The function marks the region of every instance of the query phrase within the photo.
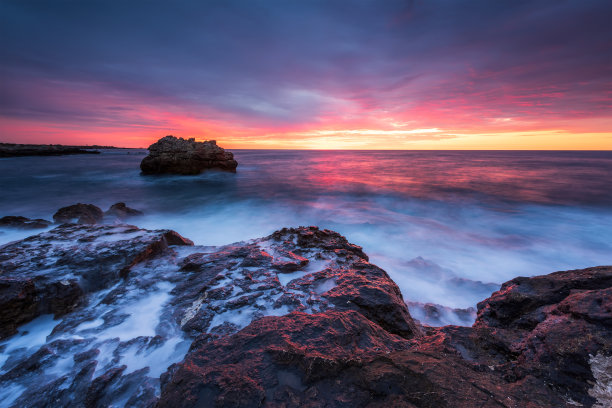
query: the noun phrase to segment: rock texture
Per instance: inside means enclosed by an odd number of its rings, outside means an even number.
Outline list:
[[[196,142],[193,138],[189,139],[177,138],[173,136],[165,136],[149,147],[149,155],[143,159],[140,166],[143,174],[162,174],[167,173],[174,174],[191,175],[198,174],[207,169],[217,169],[234,172],[238,164],[233,158],[233,154],[216,145],[215,141]]]
[[[64,223],[91,224],[96,224],[102,221],[104,214],[100,208],[94,205],[78,203],[73,205],[61,208],[53,215],[54,222],[59,224]]]
[[[21,216],[6,216],[1,218],[0,219],[0,227],[20,229],[42,229],[47,228],[53,224],[49,221],[42,219],[31,219]]]
[[[424,327],[413,320],[396,285],[383,270],[370,263],[362,250],[335,232],[311,227],[284,229],[264,238],[217,247],[194,246],[174,232],[142,230],[132,226],[89,226],[65,224],[51,231],[0,248],[0,304],[5,337],[17,329],[19,333],[0,344],[0,405],[16,407],[52,406],[225,407],[608,407],[612,402],[609,369],[612,365],[612,267],[600,267],[513,280],[478,305],[478,318],[473,326]],[[56,313],[57,320],[40,313]]]
[[[33,236],[20,241],[3,246],[0,250],[0,339],[15,333],[18,326],[44,314],[64,315],[74,309],[83,302],[85,294],[99,291],[115,284],[128,274],[132,266],[144,260],[164,253],[170,245],[191,245],[190,241],[184,239],[174,232],[167,230],[152,231],[142,230],[132,226],[95,226],[63,225],[48,232]]]
[[[184,362],[174,366],[164,380],[159,407],[233,406],[248,407],[266,406],[275,407],[470,407],[540,407],[611,406],[610,379],[601,368],[612,364],[612,267],[601,267],[584,270],[561,272],[534,278],[521,278],[507,283],[501,290],[479,305],[479,317],[473,328],[453,326],[438,328],[423,328],[424,335],[405,339],[373,326],[371,321],[350,311],[331,311],[325,314],[309,315],[296,312],[287,316],[261,319],[235,335],[218,339],[203,334],[193,345]]]

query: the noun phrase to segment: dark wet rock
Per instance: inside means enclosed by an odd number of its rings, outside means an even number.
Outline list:
[[[338,233],[313,227],[282,229],[267,237],[249,242],[225,246],[212,253],[203,252],[190,254],[181,261],[182,270],[191,273],[178,282],[175,292],[175,319],[191,330],[214,330],[216,324],[224,321],[220,315],[240,322],[236,327],[242,328],[260,316],[285,314],[295,310],[312,313],[325,311],[330,308],[341,310],[354,310],[395,334],[406,337],[419,336],[419,331],[411,318],[397,286],[383,270],[369,263],[361,248],[350,243]]]
[[[601,267],[512,280],[478,306],[478,317],[473,327],[420,325],[413,320],[398,289],[387,273],[369,262],[362,249],[335,232],[314,227],[286,228],[263,238],[217,247],[194,246],[175,232],[142,230],[125,225],[107,226],[64,225],[53,230],[0,248],[0,266],[7,298],[35,316],[40,304],[29,300],[40,284],[73,279],[83,291],[79,305],[52,323],[48,336],[37,347],[13,349],[0,374],[0,389],[17,397],[12,406],[268,407],[541,407],[610,406],[610,370],[612,363],[612,267]],[[441,305],[420,305],[441,320],[447,310]],[[0,353],[18,339],[17,335],[0,344]],[[60,293],[51,293],[61,306],[66,303]]]
[[[238,163],[233,159],[233,154],[216,145],[215,141],[196,142],[193,138],[189,139],[177,138],[173,136],[165,136],[149,147],[149,155],[142,160],[140,167],[143,174],[162,174],[167,173],[176,174],[191,175],[198,174],[207,169],[216,169],[235,172]]]
[[[25,217],[19,216],[7,216],[0,218],[0,227],[20,229],[30,230],[31,229],[42,229],[47,228],[53,224],[49,221],[42,219],[30,219]]]
[[[532,277],[518,277],[503,284],[500,290],[487,299],[478,304],[478,318],[477,325],[486,325],[491,327],[518,328],[531,329],[547,317],[547,307],[561,302],[570,295],[572,291],[581,290],[597,290],[612,287],[612,275],[609,267],[596,267],[579,270],[557,272],[547,275]]]
[[[17,378],[24,375],[40,374],[43,368],[51,366],[59,359],[69,357],[71,348],[78,344],[87,342],[83,340],[76,339],[74,340],[56,340],[42,347],[32,355],[24,359],[10,359],[5,363],[3,367],[6,371],[4,374],[0,375],[0,383],[9,380]]]
[[[191,241],[185,239],[173,231],[165,230],[149,231],[126,225],[114,226],[83,226],[66,224],[47,232],[29,237],[23,240],[0,247],[0,338],[13,334],[18,326],[42,314],[63,315],[71,311],[80,304],[85,294],[103,289],[117,282],[122,276],[126,276],[134,265],[168,252],[170,245],[192,245]]]
[[[607,266],[560,272],[530,278],[520,277],[503,284],[500,290],[478,305],[478,317],[473,327],[489,333],[489,341],[494,345],[503,345],[513,356],[513,369],[507,373],[509,382],[519,382],[532,375],[540,378],[571,400],[589,406],[595,402],[589,392],[593,384],[602,381],[594,377],[592,360],[596,355],[612,364],[612,267]],[[611,394],[606,404],[612,404]]]
[[[79,304],[84,292],[75,279],[65,279],[43,283],[36,279],[25,279],[17,277],[8,277],[0,276],[0,339],[14,333],[19,325],[25,323],[42,314],[53,314],[59,317],[71,311]]]
[[[104,214],[100,208],[94,205],[78,203],[73,205],[61,208],[53,215],[54,222],[59,224],[66,223],[89,224],[96,224],[102,221]]]
[[[163,236],[168,245],[181,243],[170,251],[157,251],[154,242],[122,264],[129,266],[129,273],[123,275],[119,266],[119,276],[98,287],[89,287],[78,307],[55,322],[44,345],[37,349],[20,351],[5,369],[20,367],[0,385],[9,389],[20,386],[25,387],[17,401],[20,406],[40,406],[54,401],[63,406],[106,406],[110,405],[151,406],[158,400],[160,378],[169,379],[169,374],[162,375],[170,364],[181,360],[187,351],[207,342],[233,336],[254,322],[265,321],[266,316],[281,316],[294,312],[305,316],[305,321],[316,315],[323,316],[314,320],[319,329],[325,328],[326,312],[335,313],[338,328],[352,326],[352,334],[362,330],[383,333],[396,345],[421,333],[412,321],[396,286],[383,271],[368,263],[360,249],[335,232],[310,227],[283,230],[268,237],[221,247],[188,247],[189,242],[176,233],[166,232]],[[57,241],[61,237],[79,247],[79,255],[65,247],[60,256],[63,276],[95,264],[110,265],[104,256],[134,245],[143,230],[127,226],[92,226],[64,225],[56,229],[73,232],[54,236],[52,247],[60,246]],[[39,238],[35,245],[32,239],[24,240],[12,247],[11,254],[19,247],[29,255],[28,266],[34,264],[47,279],[54,277],[57,260],[49,264],[49,247],[36,257],[34,252],[49,245],[52,240]],[[47,351],[54,339],[83,338],[83,343],[73,345],[66,353],[67,361]],[[11,270],[16,270],[16,257],[7,256],[1,257]],[[160,369],[158,359],[170,353],[177,355]],[[296,377],[288,370],[283,381],[291,385]],[[131,329],[142,325],[150,327],[144,333]],[[376,305],[389,312],[376,314],[372,309]],[[343,333],[344,341],[353,341],[350,334]],[[109,249],[108,242],[123,241]],[[370,302],[360,299],[369,295],[373,298]],[[356,324],[351,324],[352,316],[358,316]],[[355,302],[344,300],[353,295]],[[74,254],[78,259],[63,258]],[[354,288],[367,283],[368,288]],[[105,246],[97,247],[98,242],[105,242]],[[135,315],[135,310],[147,316]],[[42,380],[33,383],[34,376]],[[407,321],[396,322],[403,316]]]
[[[2,277],[0,280],[0,323],[0,338],[3,338],[16,332],[18,326],[29,321],[38,315],[38,307],[35,301],[37,292],[33,280],[29,279],[9,278],[4,278],[4,272],[0,270]]]
[[[268,317],[255,321],[245,329],[232,336],[226,336],[215,341],[205,342],[202,346],[192,350],[172,375],[172,379],[165,386],[158,406],[212,406],[257,407],[269,403],[288,403],[282,391],[295,395],[297,403],[308,401],[302,395],[314,384],[321,384],[321,390],[316,390],[314,402],[333,401],[325,398],[330,392],[322,392],[323,388],[334,389],[341,373],[349,368],[358,371],[364,360],[405,348],[405,339],[386,331],[357,312],[330,310],[326,313],[310,315],[298,311],[282,317]],[[347,395],[352,390],[346,389]]]
[[[88,407],[98,407],[109,406],[108,401],[113,393],[114,392],[110,389],[113,384],[118,382],[121,378],[121,374],[127,367],[123,365],[121,366],[110,369],[100,376],[93,380],[89,388],[88,388],[84,403]]]
[[[608,366],[612,367],[611,285],[612,267],[602,267],[510,281],[489,299],[479,304],[479,318],[473,328],[453,326],[424,328],[423,336],[407,338],[394,335],[360,313],[332,309],[312,315],[296,312],[280,317],[263,317],[238,333],[217,338],[206,335],[195,341],[185,360],[171,368],[162,383],[162,395],[157,407],[235,406],[246,407],[301,407],[305,406],[356,407],[388,406],[405,407],[542,407],[609,406],[611,402]],[[544,307],[537,324],[528,328],[512,323],[521,320],[521,313],[532,314],[538,307]],[[514,312],[503,314],[509,326],[502,326],[493,315],[497,305]]]
[[[104,214],[106,217],[110,217],[115,218],[121,220],[131,217],[144,215],[144,212],[128,207],[124,202],[119,202],[112,205]]]

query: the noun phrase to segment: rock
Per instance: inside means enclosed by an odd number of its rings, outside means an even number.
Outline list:
[[[397,336],[356,312],[332,309],[316,314],[294,313],[280,317],[263,317],[237,333],[216,338],[206,334],[196,339],[184,361],[170,368],[162,383],[162,394],[157,407],[235,406],[248,407],[300,407],[304,406],[355,407],[389,406],[404,407],[540,407],[611,406],[610,377],[606,370],[612,363],[612,289],[610,285],[612,267],[600,267],[530,278],[518,278],[521,288],[513,281],[506,283],[501,290],[479,305],[479,318],[473,328],[453,326],[425,329],[424,335],[408,338]],[[518,327],[512,322],[521,321],[521,313],[532,314],[536,303],[544,307],[536,325]],[[508,329],[492,316],[497,306],[513,311],[514,320],[506,320]]]
[[[1,388],[19,406],[262,407],[540,407],[611,406],[609,369],[612,365],[612,267],[600,267],[513,280],[478,305],[478,317],[473,327],[449,326],[439,327],[421,326],[413,320],[396,285],[383,270],[370,263],[361,249],[336,232],[310,227],[281,229],[267,237],[218,247],[190,246],[191,242],[172,231],[148,231],[124,225],[98,226],[71,224],[0,248],[1,275],[5,280],[0,289],[0,312],[8,319],[33,318],[42,309],[64,313],[58,321],[42,315],[19,329],[20,334],[0,342]],[[421,305],[438,319],[447,311],[440,305]],[[74,296],[70,287],[82,289]]]
[[[358,372],[364,361],[406,348],[406,340],[399,336],[391,334],[359,313],[351,310],[341,311],[331,309],[325,313],[311,314],[297,312],[281,317],[268,317],[255,321],[245,329],[232,336],[225,336],[215,341],[207,341],[206,335],[195,343],[202,342],[201,346],[191,350],[186,359],[172,370],[172,378],[166,380],[158,407],[182,406],[186,407],[209,406],[256,407],[263,406],[323,406],[324,400],[333,407],[333,401],[367,401],[371,397],[365,392],[359,392],[356,388],[340,388],[337,383],[342,380],[346,371]],[[345,402],[344,406],[356,406]],[[313,384],[321,384],[313,389]]]
[[[596,371],[591,360],[599,354],[605,359],[612,359],[612,267],[606,266],[579,270],[565,271],[530,278],[520,277],[503,284],[500,290],[478,305],[478,317],[474,325],[476,329],[488,332],[489,342],[498,348],[503,348],[511,353],[514,368],[507,374],[512,383],[519,382],[531,376],[537,377],[554,388],[568,399],[590,407],[595,402],[591,394],[591,384],[597,384]],[[612,394],[605,402],[600,402],[601,406],[612,406]]]
[[[7,278],[5,272],[0,270],[0,339],[15,333],[18,326],[31,320],[38,315],[38,307],[36,300],[37,291],[32,279]]]
[[[165,230],[152,231],[139,229],[132,226],[94,226],[62,225],[50,231],[29,237],[23,240],[0,247],[0,339],[14,333],[19,325],[25,323],[42,314],[51,314],[61,316],[71,311],[81,303],[85,294],[98,291],[118,282],[122,276],[126,276],[134,265],[168,252],[168,245],[192,245],[191,241],[184,239],[173,231]]]
[[[104,214],[107,217],[113,217],[118,219],[123,220],[129,217],[145,215],[141,211],[130,208],[123,202],[119,202],[112,205]]]
[[[500,290],[496,292],[489,298],[478,304],[478,316],[477,325],[483,325],[494,327],[532,329],[546,317],[547,306],[557,304],[570,295],[573,290],[588,290],[608,288],[612,286],[612,275],[609,267],[596,267],[580,270],[556,272],[548,275],[533,277],[518,277],[503,284]]]
[[[233,158],[233,154],[216,145],[215,141],[196,142],[194,138],[189,139],[177,138],[173,136],[166,136],[149,146],[149,155],[143,159],[140,166],[143,174],[162,174],[167,173],[176,174],[191,175],[198,174],[207,169],[217,169],[234,172],[238,164]]]
[[[354,310],[392,333],[408,338],[421,334],[410,315],[397,286],[383,270],[369,263],[361,248],[350,243],[338,233],[313,227],[282,229],[265,238],[223,247],[212,253],[193,253],[181,262],[182,270],[191,272],[177,286],[175,318],[185,330],[194,334],[204,331],[228,333],[237,331],[265,314],[285,314],[295,310],[311,313],[323,312],[330,309],[345,310]],[[233,320],[234,310],[239,310],[242,316],[239,323]],[[232,329],[221,325],[228,320],[233,323]]]
[[[54,222],[59,224],[66,223],[89,224],[96,224],[102,221],[104,214],[100,208],[91,204],[83,204],[79,203],[73,205],[61,208],[53,216]]]
[[[421,332],[412,321],[398,289],[385,272],[368,262],[360,247],[353,245],[337,233],[312,227],[285,229],[264,238],[220,247],[189,247],[187,240],[169,231],[162,236],[168,244],[184,244],[162,251],[155,242],[142,247],[154,233],[123,225],[86,226],[70,224],[0,249],[0,266],[13,277],[31,278],[34,292],[39,291],[37,284],[75,275],[84,292],[78,307],[57,320],[42,346],[17,353],[13,351],[4,368],[13,374],[0,381],[0,386],[9,389],[19,386],[18,406],[38,406],[61,401],[57,404],[121,405],[127,400],[144,407],[156,404],[159,394],[160,378],[171,364],[182,360],[189,348],[213,339],[232,336],[266,316],[302,316],[300,321],[324,331],[332,321],[344,342],[354,342],[352,335],[364,331],[362,344],[359,339],[358,349],[366,349],[380,335],[393,343],[384,350],[394,350],[408,338],[420,336]],[[66,353],[71,362],[64,363],[51,352],[54,340],[79,337]],[[33,310],[28,317],[35,316],[39,307],[36,299],[52,297],[46,294],[28,297],[23,302]],[[134,249],[129,256],[121,256],[117,251]],[[22,271],[37,270],[35,277]],[[89,367],[97,362],[94,375]],[[350,328],[350,333],[342,333],[344,327]],[[127,266],[130,273],[120,273]]]
[[[43,219],[30,219],[25,217],[19,216],[6,216],[1,218],[0,219],[0,227],[4,227],[29,230],[30,229],[41,229],[48,228],[52,223]]]

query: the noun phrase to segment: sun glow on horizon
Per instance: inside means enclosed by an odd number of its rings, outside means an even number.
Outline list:
[[[183,138],[216,139],[222,147],[260,149],[469,149],[612,150],[612,116],[610,106],[609,1],[569,2],[477,2],[470,8],[458,2],[360,2],[347,8],[344,2],[272,2],[224,1],[223,8],[210,2],[192,2],[184,7],[150,7],[151,18],[143,18],[140,2],[65,2],[51,9],[42,2],[0,1],[2,29],[10,40],[0,46],[0,142],[146,147],[168,133]],[[176,22],[171,30],[161,30],[158,21]]]
[[[145,148],[167,134],[185,138],[195,137],[197,141],[216,140],[220,146],[230,149],[343,150],[612,150],[612,132],[602,131],[573,131],[562,129],[503,129],[493,129],[489,131],[481,129],[443,129],[438,127],[377,129],[373,127],[308,129],[303,126],[299,129],[268,130],[260,128],[251,129],[236,126],[226,128],[218,123],[203,123],[197,120],[174,117],[168,127],[163,129],[137,126],[117,129],[101,128],[85,129],[80,127],[66,128],[61,124],[51,125],[42,123],[38,125],[20,120],[0,121],[0,142],[17,143],[91,145],[111,145],[119,147]]]

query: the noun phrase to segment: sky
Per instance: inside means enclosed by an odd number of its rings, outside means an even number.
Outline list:
[[[608,0],[247,0],[192,1],[114,0],[0,0],[0,142],[22,143],[99,144],[141,148],[168,134],[201,140],[214,139],[225,148],[296,149],[487,149],[612,150],[612,3]]]

